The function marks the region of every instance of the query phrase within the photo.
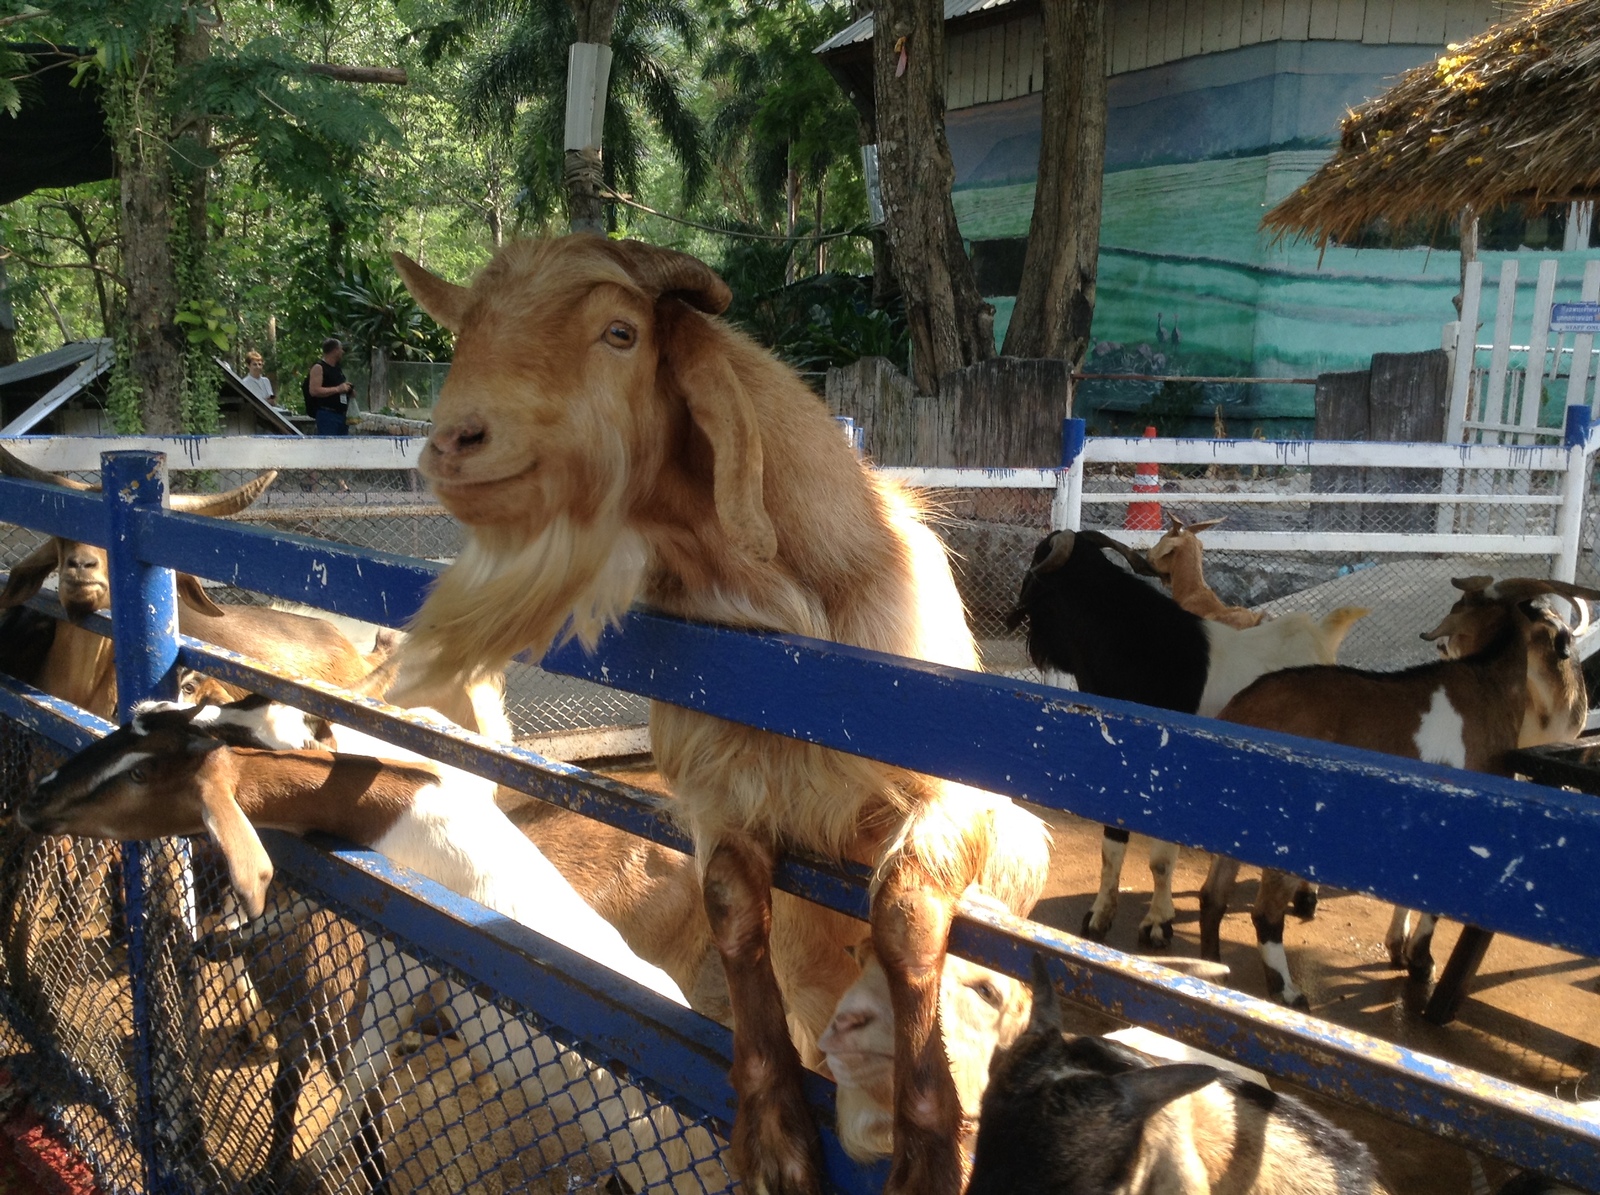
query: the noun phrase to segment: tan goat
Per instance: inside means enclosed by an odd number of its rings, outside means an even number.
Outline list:
[[[368,674],[369,663],[354,646],[327,621],[258,607],[219,607],[194,577],[178,574],[178,614],[181,633],[260,659],[287,673],[341,685],[353,684]],[[0,609],[17,606],[36,595],[52,572],[59,572],[59,599],[70,620],[78,620],[110,607],[110,578],[105,549],[53,536],[13,567],[0,598]],[[115,717],[116,694],[112,641],[70,621],[59,622],[39,676],[28,679],[46,692],[107,718]],[[214,516],[233,514],[248,507],[274,480],[277,472],[268,472],[233,490],[213,495],[169,494],[171,509]],[[80,491],[97,492],[99,488],[35,468],[0,447],[0,473]]]
[[[1242,629],[1257,626],[1267,618],[1266,614],[1224,603],[1204,580],[1200,533],[1223,522],[1224,517],[1187,524],[1169,512],[1169,529],[1147,554],[1148,562],[1171,592],[1174,599],[1182,608],[1201,617]]]
[[[455,357],[419,467],[447,508],[470,527],[468,543],[417,616],[412,639],[441,681],[502,664],[522,648],[544,649],[567,622],[589,644],[639,596],[666,612],[693,619],[811,636],[973,669],[977,656],[943,548],[906,497],[855,460],[822,403],[785,364],[714,317],[731,301],[727,285],[695,258],[639,244],[581,236],[506,246],[469,288],[450,284],[397,254],[396,263],[417,301],[457,337]],[[974,881],[1018,910],[1036,899],[1047,869],[1043,827],[1024,842],[997,842],[986,796],[913,773],[659,703],[652,709],[652,745],[696,839],[707,912],[728,980],[735,1025],[733,1155],[750,1187],[773,1194],[821,1191],[819,1141],[802,1093],[802,1062],[789,1033],[814,1043],[859,969],[844,948],[857,934],[848,918],[797,902],[771,899],[776,853],[786,846],[877,865],[871,932],[897,1009],[895,1143],[889,1191],[953,1195],[961,1186],[960,1108],[937,1024],[938,977],[954,900]]]

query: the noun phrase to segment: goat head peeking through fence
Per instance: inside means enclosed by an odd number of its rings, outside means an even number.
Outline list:
[[[699,260],[640,244],[579,235],[504,248],[470,288],[450,284],[398,254],[395,261],[416,299],[457,337],[455,359],[419,466],[444,504],[471,529],[468,545],[416,617],[412,641],[444,670],[498,666],[519,649],[543,650],[568,619],[588,644],[638,596],[685,618],[814,636],[970,669],[978,661],[943,547],[904,496],[862,466],[804,382],[768,352],[715,318],[731,299],[726,285]],[[770,895],[779,844],[878,865],[871,934],[896,1007],[894,1152],[888,1190],[932,1195],[960,1190],[959,1104],[938,1027],[938,979],[954,902],[974,882],[1022,912],[1037,898],[1048,866],[1045,830],[1001,843],[993,832],[992,800],[961,787],[661,704],[652,709],[652,745],[699,844],[706,906],[728,977],[736,1031],[733,1078],[739,1101],[732,1146],[747,1183],[774,1192],[816,1192],[822,1183],[818,1139],[801,1091],[802,1059],[789,1033],[792,1019],[808,1056],[858,969],[843,948],[853,934],[836,916]]]

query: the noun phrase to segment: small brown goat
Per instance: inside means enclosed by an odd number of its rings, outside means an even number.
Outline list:
[[[1600,592],[1553,580],[1474,577],[1452,582],[1465,593],[1438,627],[1421,637],[1437,641],[1449,636],[1451,648],[1474,653],[1385,674],[1339,666],[1299,667],[1265,675],[1233,698],[1218,716],[1225,721],[1492,774],[1506,774],[1505,754],[1513,748],[1573,738],[1582,728],[1588,704],[1580,669],[1575,665],[1571,631],[1557,616],[1531,603],[1546,593],[1595,600]],[[1305,1003],[1289,974],[1282,943],[1283,917],[1297,880],[1266,868],[1253,914],[1270,989],[1287,1003]],[[1201,945],[1203,957],[1218,958],[1218,928],[1239,864],[1218,858],[1201,891]],[[1431,976],[1433,916],[1424,914],[1408,935],[1404,934],[1405,910],[1398,910],[1389,932],[1390,955],[1420,980]]]
[[[1201,617],[1242,629],[1257,626],[1267,618],[1266,614],[1224,603],[1204,580],[1202,559],[1203,549],[1198,534],[1223,522],[1224,517],[1187,524],[1169,512],[1169,529],[1147,554],[1148,562],[1171,592],[1175,601],[1184,609]]]
[[[668,613],[700,621],[800,634],[972,669],[978,658],[944,550],[905,494],[868,471],[844,443],[825,407],[786,364],[714,317],[730,304],[729,288],[699,260],[638,243],[579,235],[505,246],[470,288],[451,284],[398,254],[395,261],[417,302],[457,337],[454,359],[419,466],[443,504],[469,527],[468,543],[420,610],[408,648],[425,652],[438,679],[500,665],[521,649],[543,650],[566,624],[588,645],[639,596]],[[733,1081],[738,1097],[732,1156],[750,1188],[780,1195],[821,1191],[820,1142],[802,1091],[803,1068],[789,1026],[814,1043],[859,969],[844,948],[856,934],[848,917],[770,896],[777,852],[790,847],[877,865],[871,932],[896,1008],[894,1151],[889,1192],[952,1195],[961,1189],[960,1106],[938,1028],[938,979],[954,902],[974,882],[1020,910],[1037,898],[1048,860],[1042,827],[1018,842],[998,839],[990,798],[962,787],[660,703],[650,716],[654,753],[696,839],[707,915],[725,968],[735,1023]]]

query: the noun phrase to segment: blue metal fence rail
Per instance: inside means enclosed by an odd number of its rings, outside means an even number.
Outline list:
[[[1587,912],[1589,863],[1600,856],[1600,811],[1589,797],[1294,739],[800,638],[747,634],[635,612],[589,656],[573,645],[551,652],[544,667],[1114,824],[1173,838],[1589,955],[1600,955],[1600,929]],[[1023,978],[1034,950],[1049,952],[1072,997],[1307,1087],[1592,1189],[1600,1189],[1600,1122],[1576,1106],[1196,980],[1025,921],[967,909],[954,927],[952,947],[970,959]],[[438,565],[152,509],[145,489],[108,484],[104,500],[25,482],[0,480],[0,519],[112,547],[114,568],[176,569],[388,626],[401,626],[418,607]],[[681,850],[688,844],[650,796],[581,769],[410,719],[378,703],[278,677],[246,659],[180,636],[143,600],[132,611],[120,578],[112,613],[120,644],[155,645],[143,668],[179,662],[370,732]],[[490,988],[582,1013],[565,987],[583,967],[527,931],[485,930],[469,905],[364,852],[325,854],[281,836],[270,845],[285,871],[316,875],[318,886],[390,911],[389,927],[440,953]],[[646,1017],[609,1004],[588,1025],[633,1066],[718,1120],[729,1117],[722,1030],[677,1009]],[[867,906],[864,874],[794,857],[779,870],[781,887],[859,917]],[[89,724],[17,685],[0,686],[0,712],[70,746]],[[871,1190],[876,1180],[833,1154],[832,1171],[841,1190]],[[106,465],[156,477],[157,458]],[[149,690],[167,671],[138,681]]]

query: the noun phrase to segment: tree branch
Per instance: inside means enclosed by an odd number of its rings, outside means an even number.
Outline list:
[[[30,20],[46,15],[45,11],[40,9],[31,9],[22,12],[0,17],[0,28],[5,28],[11,25]]]
[[[0,248],[0,259],[13,260],[35,269],[70,269],[89,270],[106,277],[123,286],[123,280],[113,271],[97,264],[74,262],[45,262],[30,258],[11,248]]]
[[[344,82],[363,84],[378,84],[404,86],[408,84],[408,75],[405,68],[344,65],[324,63],[307,63],[301,68],[305,73],[329,77]]]

